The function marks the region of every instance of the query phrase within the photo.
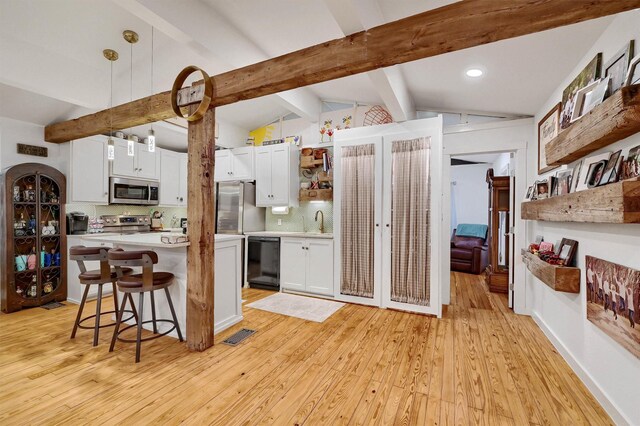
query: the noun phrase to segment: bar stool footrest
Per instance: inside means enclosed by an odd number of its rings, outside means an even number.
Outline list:
[[[93,326],[85,326],[81,324],[88,320],[96,318],[96,314],[82,318],[78,323],[78,328],[83,329],[95,329],[95,325]],[[129,318],[123,319],[122,322],[128,321],[135,318],[133,311],[125,310],[124,313],[132,314]],[[100,325],[99,328],[104,328],[111,327],[115,326],[116,322],[113,322],[105,325]],[[117,312],[114,310],[110,310],[112,311],[101,312],[100,316],[110,314],[114,314]]]
[[[166,335],[177,329],[175,324],[172,320],[164,319],[155,319],[156,323],[163,322],[173,324],[172,328],[162,333],[157,333],[150,337],[143,338],[139,341],[143,342],[153,340]],[[119,330],[117,337],[117,340],[122,342],[129,343],[135,343],[138,341],[135,339],[126,339],[119,337],[123,332],[131,328],[137,327],[137,324],[133,324]],[[153,323],[153,320],[147,320],[142,322],[143,326],[145,324]]]

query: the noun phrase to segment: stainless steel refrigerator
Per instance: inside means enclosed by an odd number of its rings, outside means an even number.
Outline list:
[[[235,181],[233,182],[222,182],[216,183],[216,234],[238,234],[242,235],[246,232],[261,231],[265,231],[265,208],[256,207],[255,202],[255,183],[251,182],[245,182]]]

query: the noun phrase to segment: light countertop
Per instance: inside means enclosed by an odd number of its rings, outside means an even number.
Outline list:
[[[88,234],[80,235],[74,235],[74,237],[79,237],[85,240],[110,243],[117,245],[131,245],[135,246],[173,249],[186,247],[190,246],[190,242],[171,244],[163,243],[161,240],[162,237],[173,236],[183,236],[183,233],[161,232],[146,232],[144,233],[125,234],[109,233]],[[215,242],[221,242],[244,239],[244,235],[231,235],[215,234]]]
[[[255,232],[246,232],[245,235],[248,236],[281,237],[313,238],[329,239],[333,239],[333,234],[331,233],[307,232],[294,232],[262,231],[257,231]]]

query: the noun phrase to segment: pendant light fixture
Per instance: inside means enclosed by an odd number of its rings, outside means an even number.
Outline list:
[[[151,95],[155,94],[154,93],[153,86],[153,80],[154,58],[154,28],[152,25],[151,32],[151,90]],[[147,138],[148,150],[150,152],[155,152],[155,145],[156,141],[155,137],[155,133],[153,129],[153,123],[151,123]]]
[[[132,88],[133,84],[133,44],[138,43],[139,37],[137,33],[131,30],[124,30],[123,33],[123,37],[130,45],[130,101],[133,102],[133,92]],[[128,156],[135,156],[135,136],[131,132],[132,129],[128,129],[130,130],[128,138],[128,148],[127,150]]]
[[[110,116],[110,128],[107,149],[107,157],[109,161],[113,161],[115,157],[115,151],[114,142],[112,138],[113,130],[113,122],[112,118],[113,112],[112,110],[113,106],[113,63],[119,58],[118,54],[115,50],[109,49],[103,49],[103,55],[106,59],[110,61],[110,100],[109,104]]]

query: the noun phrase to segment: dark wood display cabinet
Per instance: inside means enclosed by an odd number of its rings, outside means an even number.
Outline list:
[[[510,249],[509,245],[510,203],[510,176],[494,176],[494,169],[488,169],[486,178],[488,185],[489,208],[488,215],[488,232],[489,264],[486,271],[486,281],[490,291],[494,292],[507,293],[509,285],[509,257]]]
[[[0,249],[2,254],[2,263],[1,308],[3,312],[14,312],[26,307],[40,306],[53,301],[64,301],[67,295],[66,278],[66,224],[64,206],[66,199],[66,180],[64,175],[54,168],[39,163],[25,163],[7,169],[3,174],[0,188],[3,205],[0,221],[4,240]]]

